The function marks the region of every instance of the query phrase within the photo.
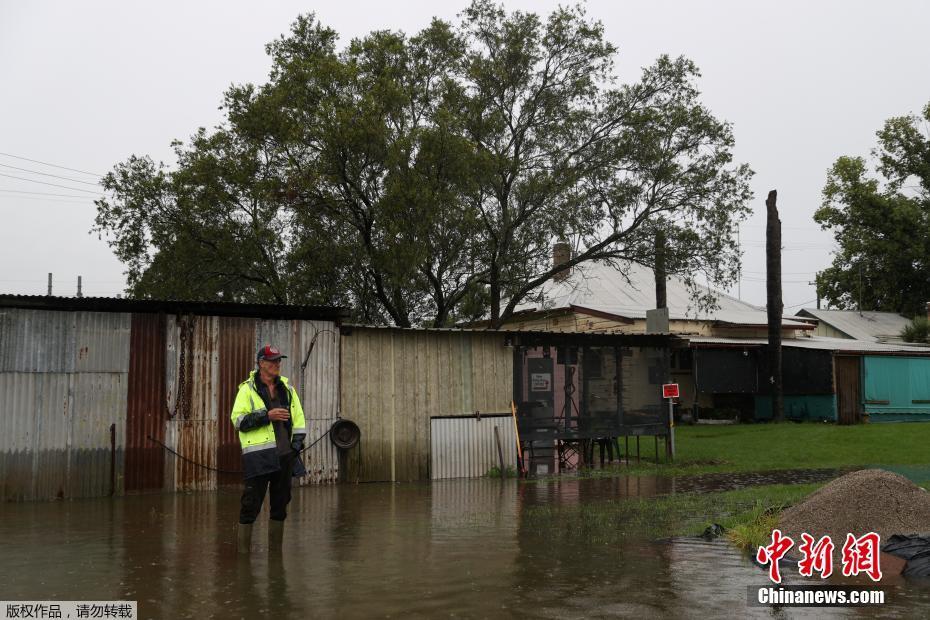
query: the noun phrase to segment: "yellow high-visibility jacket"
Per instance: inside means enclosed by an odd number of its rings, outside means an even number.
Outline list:
[[[281,470],[273,425],[268,417],[267,407],[258,390],[256,372],[252,370],[248,379],[240,384],[231,414],[231,420],[238,432],[242,453],[242,469],[246,479]],[[285,424],[288,429],[292,447],[296,453],[301,447],[307,432],[307,426],[303,410],[296,390],[290,386],[287,377],[279,377],[285,392],[278,394],[283,406],[290,410],[290,418]],[[294,459],[293,476],[301,476],[307,474],[300,456]]]

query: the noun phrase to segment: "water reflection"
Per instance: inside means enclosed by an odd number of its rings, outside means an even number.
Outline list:
[[[267,510],[255,526],[252,556],[240,556],[234,547],[238,492],[138,496],[119,499],[0,505],[0,533],[4,561],[0,569],[1,598],[54,600],[125,599],[138,600],[142,618],[243,617],[362,617],[458,615],[468,617],[689,617],[699,613],[708,617],[913,617],[930,611],[930,588],[918,582],[900,583],[889,590],[890,604],[881,609],[767,609],[746,607],[746,586],[765,584],[765,574],[726,543],[689,539],[655,542],[633,534],[609,537],[608,543],[585,531],[555,537],[561,522],[541,529],[523,515],[528,507],[592,503],[619,497],[648,496],[694,488],[695,481],[632,477],[597,480],[563,480],[538,484],[484,480],[395,485],[353,485],[295,489],[282,554],[269,554],[267,547]]]

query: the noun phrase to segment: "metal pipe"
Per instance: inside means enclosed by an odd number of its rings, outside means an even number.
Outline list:
[[[114,422],[110,426],[110,445],[111,449],[110,462],[110,496],[114,496],[116,489],[115,469],[116,465],[116,426]]]

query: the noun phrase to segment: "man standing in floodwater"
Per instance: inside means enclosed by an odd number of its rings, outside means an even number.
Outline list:
[[[303,410],[295,389],[280,374],[281,360],[287,358],[275,347],[266,344],[257,352],[257,367],[240,386],[231,415],[232,422],[238,431],[242,452],[242,465],[245,486],[241,500],[237,544],[239,553],[249,553],[250,549],[253,524],[261,509],[266,491],[270,487],[269,549],[280,549],[283,541],[283,523],[286,518],[286,509],[291,497],[291,477],[299,477],[306,474],[300,455],[307,429]]]

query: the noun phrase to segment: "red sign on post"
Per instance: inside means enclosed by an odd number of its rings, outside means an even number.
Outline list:
[[[672,398],[679,398],[679,384],[663,384],[662,388],[663,392],[663,398],[669,399]]]

